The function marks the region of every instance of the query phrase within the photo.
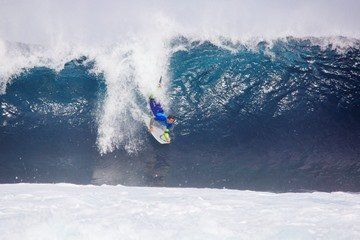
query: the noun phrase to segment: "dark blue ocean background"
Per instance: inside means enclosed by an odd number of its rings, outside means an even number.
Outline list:
[[[359,45],[339,51],[331,46],[321,47],[306,39],[290,39],[276,41],[271,45],[266,42],[259,42],[255,49],[240,44],[231,47],[237,51],[230,51],[207,42],[191,42],[184,38],[178,38],[171,43],[175,49],[177,45],[187,45],[187,49],[175,51],[170,57],[168,94],[171,99],[170,111],[177,116],[178,120],[173,132],[173,143],[167,146],[159,145],[147,132],[144,125],[142,131],[145,142],[136,153],[129,153],[121,147],[112,152],[101,155],[97,145],[98,119],[107,90],[104,76],[92,74],[93,60],[85,57],[68,62],[60,72],[42,67],[32,68],[13,78],[7,86],[6,93],[0,96],[1,109],[0,134],[0,183],[31,182],[64,182],[82,184],[118,184],[144,186],[210,187],[275,191],[360,191],[360,52]],[[134,100],[145,109],[147,99],[141,96]]]

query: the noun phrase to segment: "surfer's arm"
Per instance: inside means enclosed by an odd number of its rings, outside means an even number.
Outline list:
[[[157,113],[154,118],[154,120],[161,121],[161,122],[165,122],[167,118],[163,113]]]
[[[153,129],[154,118],[152,118],[151,117],[150,122],[149,130],[152,131]]]
[[[158,84],[158,88],[161,88],[162,86],[162,76],[161,76]]]

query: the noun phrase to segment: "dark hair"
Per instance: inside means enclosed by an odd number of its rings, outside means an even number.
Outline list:
[[[174,119],[175,121],[175,117],[172,115],[170,115],[166,118],[170,119]]]

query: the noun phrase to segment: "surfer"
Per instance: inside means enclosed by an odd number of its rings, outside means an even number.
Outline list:
[[[169,131],[172,128],[175,121],[175,117],[172,115],[168,115],[168,116],[165,114],[163,109],[160,103],[155,100],[153,96],[150,96],[149,99],[150,108],[154,116],[151,120],[150,122],[150,126],[149,130],[152,131],[153,129],[153,125],[154,121],[157,121],[158,122],[166,128],[163,135],[166,141],[170,142]]]

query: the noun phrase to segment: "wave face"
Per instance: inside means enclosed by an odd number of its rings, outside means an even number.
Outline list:
[[[0,162],[1,182],[57,182],[140,185],[232,188],[277,191],[332,190],[359,191],[360,173],[360,49],[358,40],[337,37],[336,42],[351,43],[342,48],[330,41],[319,38],[284,38],[271,41],[260,41],[251,44],[237,43],[224,40],[215,44],[209,41],[198,41],[184,37],[175,37],[168,44],[166,53],[151,55],[155,65],[167,70],[164,76],[165,86],[162,92],[157,93],[167,111],[176,115],[179,120],[173,132],[173,143],[168,146],[159,146],[147,132],[141,120],[141,115],[147,112],[147,94],[156,89],[156,82],[159,75],[154,69],[142,65],[146,51],[142,48],[116,47],[105,55],[83,54],[71,54],[61,59],[67,64],[57,70],[51,60],[34,56],[40,51],[29,45],[16,45],[17,51],[28,60],[20,66],[29,70],[19,72],[4,83],[5,88],[0,96],[2,115],[0,125]]]

